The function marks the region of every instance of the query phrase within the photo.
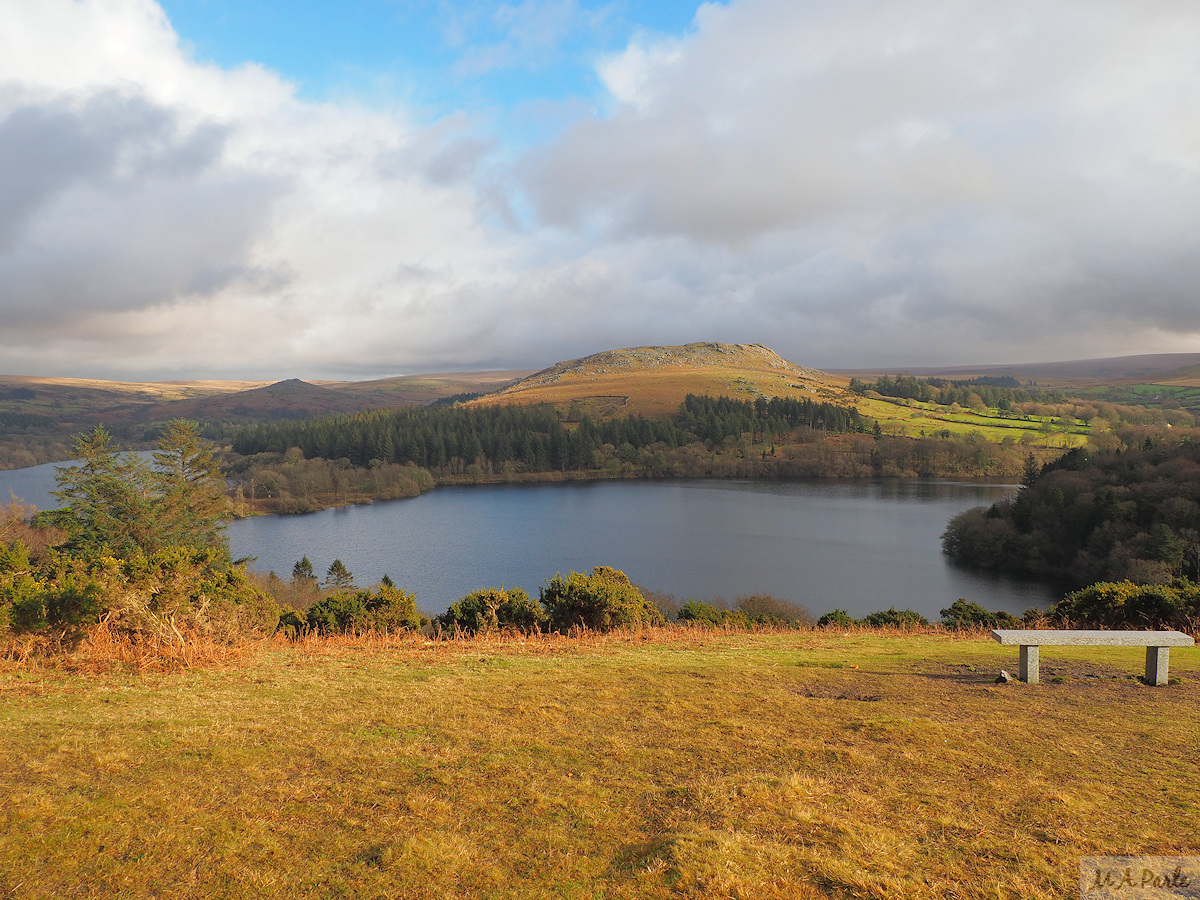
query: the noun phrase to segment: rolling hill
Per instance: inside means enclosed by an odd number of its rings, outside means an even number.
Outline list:
[[[121,382],[87,379],[16,376],[0,376],[0,470],[70,458],[71,436],[103,422],[122,446],[144,447],[155,438],[156,425],[178,417],[223,425],[251,424],[371,409],[426,405],[441,400],[485,393],[511,384],[529,371],[493,372],[401,376],[360,382],[327,381],[312,383],[293,378],[275,383],[245,381]]]
[[[667,415],[675,412],[687,394],[706,394],[748,399],[780,396],[832,401],[848,400],[848,379],[797,365],[759,344],[705,343],[676,346],[649,346],[607,351],[557,364],[521,379],[516,384],[472,402],[479,404],[552,403],[571,412],[599,417],[617,414]]]

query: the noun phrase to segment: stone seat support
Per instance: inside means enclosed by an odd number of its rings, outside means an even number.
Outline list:
[[[1150,685],[1165,685],[1168,681],[1169,647],[1194,646],[1194,638],[1177,631],[1125,631],[1034,629],[998,629],[992,631],[993,638],[1002,645],[1019,645],[1020,678],[1031,685],[1039,682],[1039,650],[1040,646],[1146,646],[1145,682]]]

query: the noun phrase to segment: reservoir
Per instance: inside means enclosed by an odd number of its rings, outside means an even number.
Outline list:
[[[334,559],[341,559],[362,586],[375,583],[387,573],[400,588],[417,593],[418,605],[428,613],[441,612],[451,601],[484,586],[521,586],[534,597],[549,576],[606,565],[624,570],[636,584],[678,597],[709,600],[763,592],[806,605],[816,615],[841,607],[856,617],[891,606],[912,609],[933,620],[958,597],[1018,614],[1030,606],[1044,607],[1062,597],[1052,585],[966,570],[951,563],[941,552],[940,536],[951,516],[965,509],[993,502],[1017,489],[1011,484],[898,479],[867,482],[696,480],[575,482],[554,484],[441,487],[418,498],[336,509],[300,516],[265,516],[231,522],[228,532],[233,557],[256,557],[250,568],[289,578],[294,563],[306,554],[320,576]],[[0,498],[10,490],[43,508],[51,503],[45,492],[53,487],[53,465],[0,473]]]

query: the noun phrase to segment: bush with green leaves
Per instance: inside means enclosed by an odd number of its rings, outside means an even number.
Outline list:
[[[280,632],[290,639],[296,639],[307,629],[307,622],[297,611],[289,609],[280,614],[277,625],[277,631]]]
[[[1200,585],[1181,577],[1168,585],[1136,584],[1130,581],[1096,583],[1086,588],[1069,593],[1049,611],[1048,618],[1054,623],[1107,628],[1178,629],[1195,631],[1200,624]]]
[[[676,615],[676,621],[713,627],[719,627],[730,623],[731,614],[728,609],[720,608],[714,604],[689,598],[679,609]]]
[[[81,555],[51,549],[41,561],[32,561],[20,542],[0,549],[0,621],[15,632],[42,632],[69,639],[104,616],[112,631],[132,637],[156,635],[173,639],[183,632],[201,632],[218,641],[231,642],[243,637],[271,634],[281,611],[273,599],[250,581],[242,567],[229,564],[225,551],[209,548],[170,547],[148,555],[137,553],[124,559],[105,554]]]
[[[306,614],[306,622],[309,628],[321,634],[338,633],[364,633],[372,631],[416,630],[425,623],[416,606],[416,596],[394,586],[388,579],[372,590],[339,591],[325,597],[309,608]]]
[[[529,633],[546,625],[546,615],[522,588],[501,588],[485,588],[471,593],[451,604],[445,613],[437,617],[435,621],[444,630],[471,633],[487,633],[507,629]]]
[[[1005,611],[990,611],[977,603],[968,601],[964,598],[959,598],[947,608],[940,610],[941,624],[947,628],[957,630],[969,629],[981,627],[988,628],[1018,628],[1023,624],[1022,619]]]
[[[593,567],[591,576],[573,572],[565,579],[560,574],[550,579],[540,591],[540,600],[552,630],[565,633],[576,627],[599,631],[608,631],[615,628],[666,623],[663,617],[655,605],[645,598],[622,571],[604,566]]]
[[[820,627],[846,628],[856,626],[859,624],[854,618],[850,616],[846,610],[839,608],[824,614],[817,620],[817,626]]]
[[[911,609],[898,610],[891,606],[887,610],[874,612],[869,614],[860,620],[860,624],[870,627],[915,628],[929,625],[928,620]]]

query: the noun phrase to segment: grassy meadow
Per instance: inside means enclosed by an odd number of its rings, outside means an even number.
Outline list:
[[[169,671],[117,666],[98,671],[10,659],[0,666],[0,897],[460,897],[464,898],[887,897],[1035,898],[1076,896],[1080,856],[1118,854],[1193,855],[1200,851],[1200,785],[1196,741],[1200,651],[1172,652],[1173,685],[1151,689],[1137,682],[1143,651],[1119,648],[1056,648],[1042,654],[1043,685],[994,684],[1000,668],[1016,669],[1016,653],[982,634],[843,632],[723,633],[674,628],[585,638],[515,637],[432,642],[418,636],[273,642],[208,666]]]
[[[944,431],[959,437],[977,435],[991,442],[1015,442],[1032,447],[1067,449],[1087,445],[1094,427],[1079,421],[1070,422],[1065,428],[1058,420],[1048,416],[1006,416],[994,409],[981,410],[957,409],[937,404],[906,399],[861,397],[854,400],[860,413],[877,421],[884,433],[910,437],[934,436]]]

